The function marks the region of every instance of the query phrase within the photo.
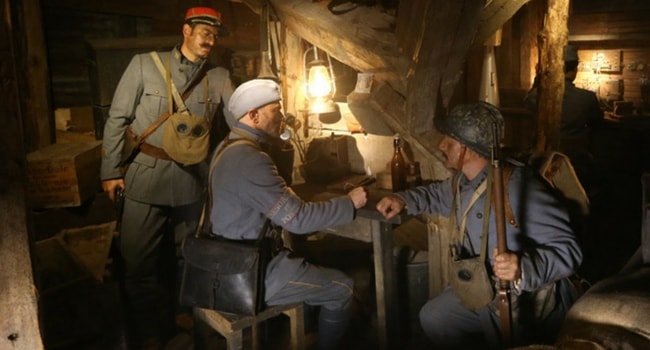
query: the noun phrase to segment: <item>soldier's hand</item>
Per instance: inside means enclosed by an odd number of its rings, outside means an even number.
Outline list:
[[[376,206],[376,208],[387,220],[397,215],[407,204],[400,198],[396,196],[392,195],[388,195],[380,200]]]
[[[494,258],[493,269],[496,277],[500,279],[510,281],[514,281],[521,278],[521,273],[519,257],[518,255],[512,252],[505,252],[498,255],[498,249],[494,247],[493,254]]]
[[[115,190],[118,186],[119,187],[123,189],[125,188],[125,184],[124,179],[120,178],[118,179],[114,179],[106,180],[102,182],[102,187],[105,192],[106,192],[110,200],[114,202],[115,200]]]
[[[364,187],[360,186],[352,189],[347,194],[353,202],[355,208],[357,209],[361,208],[366,205],[367,201],[367,191]]]

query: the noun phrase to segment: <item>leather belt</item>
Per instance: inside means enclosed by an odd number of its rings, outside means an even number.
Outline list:
[[[140,146],[141,152],[155,158],[166,160],[172,160],[172,158],[168,155],[164,149],[157,147],[145,142]]]
[[[260,241],[255,239],[231,239],[220,235],[214,234],[213,239],[221,241],[231,242],[248,245],[255,246],[259,245]]]
[[[260,240],[254,239],[231,239],[215,234],[211,238],[219,241],[230,242],[234,242],[234,243],[252,246],[255,246],[267,251],[266,257],[271,258],[275,257],[278,253],[282,251],[284,246],[281,236],[273,237],[265,237]]]

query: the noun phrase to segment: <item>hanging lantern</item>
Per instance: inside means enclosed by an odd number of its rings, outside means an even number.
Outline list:
[[[314,45],[305,51],[304,58],[304,75],[307,80],[305,86],[305,93],[309,103],[309,112],[315,114],[322,114],[338,112],[338,107],[333,100],[336,90],[334,79],[334,72],[329,54],[325,53],[326,60],[319,58],[319,51]],[[306,62],[309,52],[313,52],[313,60]]]

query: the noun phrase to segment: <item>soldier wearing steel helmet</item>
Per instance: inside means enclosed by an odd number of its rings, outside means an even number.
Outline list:
[[[504,190],[513,220],[506,224],[508,252],[498,254],[494,211],[489,207],[491,191],[488,186],[492,177],[491,155],[495,137],[500,141],[503,135],[503,117],[497,108],[485,102],[457,105],[446,115],[435,118],[435,127],[443,135],[438,147],[445,157],[445,166],[456,171],[449,179],[386,196],[377,205],[376,209],[388,219],[405,209],[408,214],[436,213],[449,218],[449,252],[444,247],[441,254],[449,257],[449,286],[422,307],[419,315],[422,328],[435,349],[502,348],[497,309],[489,287],[487,295],[475,295],[480,278],[470,278],[470,287],[463,291],[455,281],[458,263],[477,262],[478,270],[485,273],[489,284],[499,279],[509,281],[513,291],[513,331],[516,345],[552,341],[565,312],[575,298],[572,286],[566,278],[574,273],[581,263],[582,254],[575,236],[570,227],[568,213],[547,185],[528,168],[516,167],[509,172]],[[477,298],[485,301],[477,304]]]

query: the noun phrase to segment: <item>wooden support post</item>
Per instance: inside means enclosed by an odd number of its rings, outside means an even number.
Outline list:
[[[544,21],[545,25],[538,37],[539,43],[539,68],[538,72],[539,82],[537,114],[537,137],[535,151],[536,155],[541,155],[549,151],[559,149],[560,139],[560,121],[562,109],[562,103],[564,88],[564,70],[563,51],[568,39],[568,24],[569,0],[549,0],[547,10]]]

